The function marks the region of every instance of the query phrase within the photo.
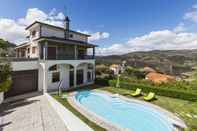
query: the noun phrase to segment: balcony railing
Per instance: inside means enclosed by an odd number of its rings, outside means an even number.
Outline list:
[[[29,58],[21,57],[23,58],[11,57],[0,57],[0,60],[5,60],[5,59],[9,61],[13,61],[11,62],[16,61],[35,61],[39,59],[37,58]]]
[[[78,58],[79,60],[82,59],[94,59],[94,56],[92,55],[81,55],[83,56],[78,56],[77,60]]]
[[[66,55],[62,56],[48,58],[45,60],[82,60],[95,59],[93,55],[80,55],[76,58],[73,56],[64,56]],[[0,57],[0,60],[2,60],[6,59],[13,62],[14,61],[34,61],[39,60],[39,59],[40,58],[32,58],[18,57]],[[40,59],[41,60],[42,60],[44,59]]]
[[[52,57],[48,57],[47,60],[83,60],[94,59],[94,56],[92,55],[80,55],[76,58],[73,56],[69,56],[61,55],[63,56]]]

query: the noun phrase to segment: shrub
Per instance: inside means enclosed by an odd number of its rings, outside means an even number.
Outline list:
[[[145,85],[133,83],[123,82],[121,80],[120,84],[120,88],[128,89],[132,90],[136,90],[136,88],[141,88],[144,93],[153,92],[154,92],[158,95],[170,97],[177,98],[185,100],[193,101],[197,101],[197,93],[193,93],[188,91],[179,90],[175,89],[164,88],[160,87],[156,87],[148,85]],[[110,80],[109,83],[109,85],[115,87],[116,83],[116,80]]]
[[[7,80],[1,83],[0,84],[0,92],[7,92],[9,90],[12,83],[13,82],[9,79],[7,79]]]
[[[125,71],[125,74],[129,76],[136,77],[136,78],[141,79],[145,78],[145,72],[140,70],[140,69],[129,67],[127,67]]]
[[[96,78],[95,83],[96,84],[102,86],[109,86],[109,82],[107,82],[111,79],[109,78]]]
[[[11,79],[11,67],[7,57],[8,53],[8,45],[9,43],[1,39],[0,40],[0,92],[8,91],[8,90],[10,87],[12,82]]]
[[[123,76],[122,74],[121,79],[122,82],[132,83],[139,84],[140,82],[140,85],[150,86],[156,88],[164,88],[178,90],[186,91],[194,93],[197,93],[197,81],[190,82],[182,80],[183,81],[179,81],[164,83],[157,85],[145,79],[136,79],[135,77],[131,77]]]

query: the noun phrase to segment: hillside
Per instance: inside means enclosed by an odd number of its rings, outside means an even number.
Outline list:
[[[163,51],[159,50],[143,52],[134,52],[122,55],[101,56],[98,56],[97,59],[97,63],[100,64],[116,64],[120,63],[124,60],[126,60],[127,61],[127,65],[137,67],[142,67],[149,66],[154,68],[161,72],[176,75],[180,75],[181,73],[188,72],[192,71],[192,67],[196,66],[197,64],[197,49],[193,49],[195,50],[169,50]]]

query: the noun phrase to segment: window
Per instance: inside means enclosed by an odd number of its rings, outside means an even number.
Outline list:
[[[34,36],[35,38],[36,33],[35,29],[34,32],[33,30],[31,34],[33,38]]]
[[[51,66],[49,69],[49,71],[57,71],[57,65],[53,65],[55,66]]]
[[[70,34],[70,38],[73,38],[73,34]]]
[[[54,83],[55,82],[59,82],[60,80],[60,72],[53,72],[52,75],[52,82]]]
[[[36,47],[32,47],[32,53],[33,55],[36,51]]]
[[[27,51],[27,53],[30,53],[30,48],[28,48]]]

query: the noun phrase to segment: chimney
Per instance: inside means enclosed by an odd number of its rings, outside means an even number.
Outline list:
[[[69,37],[69,30],[70,26],[69,28],[70,24],[70,20],[68,16],[66,16],[64,22],[65,34],[65,38],[68,39]]]

